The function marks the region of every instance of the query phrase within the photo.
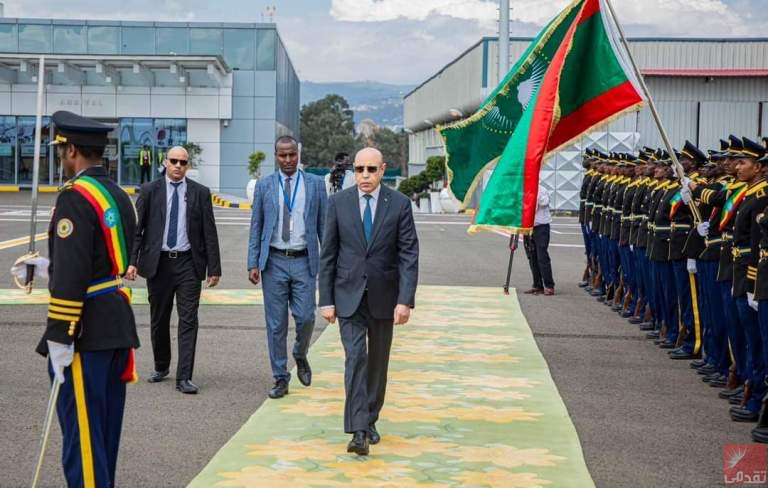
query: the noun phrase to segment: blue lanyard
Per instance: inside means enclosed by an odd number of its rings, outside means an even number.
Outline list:
[[[297,196],[302,173],[299,170],[297,173],[296,182],[292,196],[291,201],[289,202],[283,186],[282,175],[278,175],[279,183],[281,190],[283,195],[284,203],[288,209],[289,213],[291,213],[296,201]]]

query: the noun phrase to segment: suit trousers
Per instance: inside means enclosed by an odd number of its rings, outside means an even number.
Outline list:
[[[266,266],[262,273],[262,285],[267,333],[267,341],[272,372],[275,380],[290,381],[290,374],[287,369],[287,340],[289,319],[288,314],[290,309],[296,324],[296,336],[293,348],[293,357],[306,358],[315,325],[316,291],[316,280],[309,272],[309,260],[307,256],[297,257],[288,257],[271,251]]]
[[[69,487],[91,486],[106,487],[115,486],[115,474],[126,396],[126,386],[120,378],[126,367],[129,353],[127,349],[75,352],[73,363],[64,370],[65,382],[61,385],[56,406],[59,422],[62,432],[62,459],[64,475]],[[49,362],[49,376],[53,381],[54,375]]]
[[[152,166],[149,164],[145,165],[140,166],[140,182],[142,185],[145,181],[148,182],[152,180],[151,173]]]
[[[679,322],[685,328],[686,332],[683,348],[687,353],[698,354],[701,352],[702,335],[700,317],[699,301],[696,275],[688,272],[686,259],[672,261],[673,272],[675,283],[675,288],[677,295],[677,301],[676,305],[679,315]]]
[[[350,318],[339,317],[341,339],[345,352],[345,394],[344,427],[347,434],[367,429],[369,425],[377,421],[384,402],[389,358],[393,334],[393,319],[381,320],[372,317],[367,306],[367,296],[365,293],[357,310]]]
[[[549,257],[548,249],[550,238],[550,224],[534,225],[532,236],[524,236],[524,246],[531,270],[533,279],[533,288],[554,288],[555,284],[553,278],[550,255]]]
[[[745,381],[748,377],[745,329],[741,322],[735,300],[732,294],[732,281],[720,281],[716,283],[719,288],[722,300],[724,312],[726,329],[732,358],[736,366],[736,374],[740,380]]]
[[[193,374],[198,326],[198,310],[202,284],[196,275],[191,252],[172,259],[162,252],[159,260],[156,276],[147,281],[151,318],[151,338],[156,372],[169,369],[171,360],[170,319],[175,297],[178,316],[178,354],[176,380],[190,380]]]
[[[717,368],[723,374],[727,375],[730,361],[728,350],[728,342],[725,312],[725,307],[722,300],[722,295],[716,280],[719,265],[718,261],[709,261],[697,260],[697,267],[698,282],[701,288],[701,296],[707,298],[701,300],[702,315],[704,327],[705,349],[708,363]]]
[[[747,403],[746,407],[753,412],[759,412],[762,399],[766,391],[766,386],[764,380],[765,375],[763,357],[763,348],[761,334],[758,319],[758,312],[751,308],[749,304],[746,296],[741,297],[734,297],[739,319],[743,327],[745,340],[747,380],[752,384],[752,397]]]

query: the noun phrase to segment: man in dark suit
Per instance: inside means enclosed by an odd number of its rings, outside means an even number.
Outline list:
[[[322,316],[331,324],[339,317],[341,338],[345,351],[345,386],[346,396],[344,420],[345,432],[354,434],[346,451],[367,456],[370,444],[378,443],[380,438],[375,425],[384,402],[389,356],[393,334],[393,324],[406,324],[415,303],[415,295],[418,278],[418,241],[409,198],[380,184],[385,168],[381,152],[373,148],[365,148],[357,153],[353,164],[357,185],[333,195],[329,200],[320,264],[320,308]]]
[[[270,398],[276,399],[287,395],[290,376],[287,367],[288,312],[290,308],[296,324],[296,337],[291,351],[296,362],[299,381],[306,386],[311,385],[311,372],[307,354],[315,323],[316,283],[320,242],[322,236],[327,198],[323,180],[298,169],[299,150],[297,141],[289,136],[282,136],[275,142],[275,158],[280,170],[258,182],[254,194],[247,262],[250,281],[255,285],[262,282],[269,354],[274,383],[269,393]]]
[[[185,177],[189,164],[189,155],[183,147],[178,146],[169,150],[165,161],[166,173],[164,177],[143,185],[136,203],[138,223],[127,279],[134,279],[137,273],[147,279],[151,318],[151,332],[155,369],[147,381],[153,383],[161,381],[168,375],[171,358],[170,333],[170,317],[175,297],[179,316],[178,333],[178,356],[176,378],[176,390],[188,394],[196,394],[199,388],[191,382],[193,372],[198,324],[198,311],[202,280],[206,280],[209,287],[217,286],[221,275],[221,268],[218,239],[209,189]]]

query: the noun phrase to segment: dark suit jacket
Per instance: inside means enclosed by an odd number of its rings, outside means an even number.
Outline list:
[[[149,279],[153,278],[157,271],[162,245],[167,208],[166,199],[166,179],[162,177],[143,185],[136,203],[138,222],[130,265],[137,266],[139,275]],[[187,178],[186,203],[186,229],[191,248],[197,278],[202,281],[208,276],[221,276],[221,269],[219,245],[209,188]]]
[[[329,200],[320,260],[319,285],[320,298],[319,307],[335,305],[337,317],[351,317],[359,307],[364,291],[368,288],[367,303],[372,316],[377,319],[392,319],[396,304],[415,306],[415,294],[418,278],[418,240],[412,214],[410,200],[402,194],[382,186],[374,218],[374,225],[370,244],[366,245],[360,212],[358,188],[354,186],[333,195]]]

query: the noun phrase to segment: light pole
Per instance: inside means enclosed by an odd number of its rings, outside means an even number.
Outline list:
[[[509,0],[500,0],[499,15],[499,47],[498,52],[499,56],[498,67],[499,71],[498,76],[498,81],[501,82],[505,77],[509,70],[509,42],[510,34],[509,30],[510,12],[510,4]]]

